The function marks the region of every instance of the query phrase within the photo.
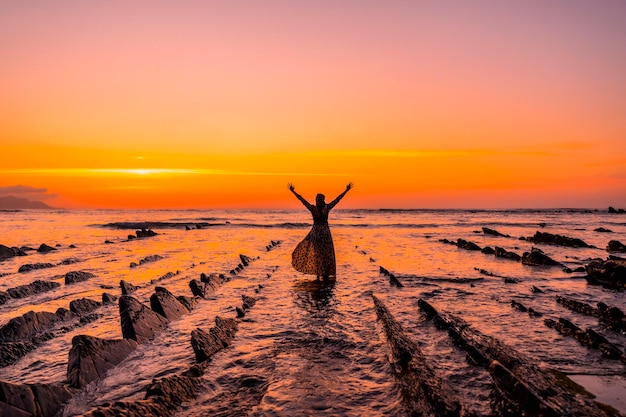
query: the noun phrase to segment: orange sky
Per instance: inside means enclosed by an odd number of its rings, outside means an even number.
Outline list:
[[[626,24],[626,2],[573,0],[514,2],[488,1],[412,2],[408,1],[226,2],[119,2],[64,0],[52,2],[0,2],[0,194],[42,200],[53,206],[70,208],[93,207],[295,207],[300,204],[285,189],[289,181],[310,200],[318,191],[334,197],[350,180],[356,185],[343,207],[626,207]]]

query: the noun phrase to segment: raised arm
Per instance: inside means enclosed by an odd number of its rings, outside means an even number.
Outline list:
[[[310,203],[299,194],[296,192],[294,187],[290,182],[288,185],[289,190],[298,198],[307,209],[311,211],[313,207]]]
[[[351,183],[347,184],[346,189],[331,202],[327,205],[327,210],[329,211],[336,206],[339,202],[353,186],[353,185],[354,184]]]

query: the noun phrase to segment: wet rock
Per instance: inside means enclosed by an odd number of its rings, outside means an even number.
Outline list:
[[[545,232],[541,232],[537,231],[533,237],[526,239],[535,243],[540,243],[572,247],[592,247],[580,239]]]
[[[28,341],[12,342],[4,341],[0,341],[0,368],[10,365],[18,361],[22,357],[26,355],[29,352],[35,349],[38,345],[38,344]]]
[[[139,287],[131,283],[124,280],[120,280],[120,286],[122,294],[123,295],[129,295],[138,289]]]
[[[0,244],[0,261],[14,257],[18,255],[18,249],[16,248],[7,247],[7,246]]]
[[[615,240],[612,240],[608,242],[606,250],[609,252],[626,252],[626,246],[619,241]]]
[[[188,225],[186,225],[185,228],[185,230],[190,231],[188,230],[193,230],[191,229],[193,228]]]
[[[136,230],[136,237],[139,238],[152,237],[157,235],[158,234],[151,229],[142,228],[141,230]]]
[[[177,270],[175,273],[170,271],[158,278],[152,280],[149,282],[153,283],[168,279],[173,277],[179,274],[181,272]]]
[[[622,214],[626,213],[626,211],[625,210],[620,208],[621,209],[616,209],[613,207],[609,206],[608,211],[609,213],[614,214]]]
[[[57,250],[57,249],[48,245],[44,243],[42,243],[37,250],[37,252],[42,253],[46,253],[48,252]]]
[[[593,261],[586,266],[587,277],[585,277],[588,283],[592,285],[601,285],[606,288],[619,289],[624,289],[626,286],[626,260],[616,260],[600,261]]]
[[[254,260],[253,259],[245,255],[241,254],[239,255],[242,265],[245,267],[249,266],[250,262]]]
[[[22,273],[24,272],[28,272],[34,270],[50,268],[54,267],[54,265],[50,263],[36,263],[32,264],[25,264],[19,267],[18,272]]]
[[[149,255],[140,260],[139,263],[133,262],[131,262],[130,267],[132,268],[148,263],[154,262],[159,260],[163,257],[155,253],[155,255]]]
[[[68,265],[77,263],[81,262],[81,260],[77,258],[67,258],[63,260],[62,260],[59,265]]]
[[[38,312],[30,311],[18,317],[12,319],[0,328],[0,340],[7,341],[15,341],[28,340],[37,334],[42,333],[53,328],[58,323],[74,317],[74,314],[63,308],[59,308],[55,313],[47,312]]]
[[[60,413],[64,404],[72,397],[67,388],[57,384],[16,384],[0,381],[0,412],[2,416],[13,417],[31,416],[38,417],[53,417]]]
[[[603,336],[592,329],[583,330],[568,320],[563,318],[559,318],[558,322],[551,319],[544,320],[544,324],[548,327],[553,328],[563,335],[572,337],[579,341],[580,343],[593,348],[599,349],[605,357],[612,359],[621,359],[624,354],[622,350],[610,342]]]
[[[117,301],[117,297],[108,293],[104,292],[102,295],[102,304],[111,304]]]
[[[613,233],[613,231],[612,230],[601,227],[594,229],[595,232],[606,233]]]
[[[482,253],[487,254],[495,254],[495,250],[491,247],[489,246],[485,246],[481,251]]]
[[[70,301],[70,311],[80,316],[85,315],[102,306],[102,303],[97,301],[86,298],[79,299]]]
[[[521,260],[521,256],[516,253],[508,251],[501,247],[495,247],[494,251],[494,255],[497,257],[516,261],[520,261]]]
[[[618,308],[614,306],[610,306],[602,302],[597,303],[598,311],[600,316],[600,320],[604,323],[608,325],[614,330],[626,330],[626,316],[624,312]]]
[[[193,279],[189,282],[189,286],[193,295],[198,297],[205,298],[209,291],[210,291],[210,287],[209,284],[199,281],[195,279]]]
[[[591,316],[599,316],[599,311],[597,308],[593,307],[588,304],[569,298],[557,295],[556,298],[556,302],[564,306],[573,311],[583,314]]]
[[[465,240],[461,238],[458,238],[456,243],[457,247],[468,250],[471,250],[480,251],[481,249],[478,245],[470,241]]]
[[[161,315],[170,321],[178,319],[190,311],[175,297],[164,287],[155,287],[155,293],[150,298],[150,304],[153,311]]]
[[[113,244],[113,242],[107,239],[104,243],[107,244]]]
[[[428,364],[418,345],[406,336],[403,329],[386,307],[378,298],[372,295],[378,320],[382,323],[383,328],[391,349],[392,357],[390,361],[393,373],[398,381],[403,398],[409,415],[422,416],[459,416],[464,415],[464,410],[447,384]]]
[[[237,330],[237,321],[233,319],[223,319],[216,315],[215,320],[215,325],[207,332],[199,328],[192,331],[191,336],[191,344],[196,356],[196,362],[203,362],[211,358],[217,352],[229,346],[233,339]]]
[[[71,271],[65,274],[65,284],[71,284],[85,281],[91,278],[95,277],[95,275],[89,272],[85,271]]]
[[[521,260],[522,264],[532,266],[560,266],[561,264],[543,253],[540,249],[532,248],[530,252],[524,252]]]
[[[144,343],[152,339],[167,326],[168,320],[164,317],[156,313],[131,296],[123,295],[119,300],[120,317],[123,337],[126,339],[132,339],[140,343]]]
[[[37,280],[31,283],[8,289],[6,292],[7,296],[11,298],[17,298],[15,299],[24,298],[36,294],[49,291],[54,289],[60,287],[60,283],[49,281]],[[0,304],[3,304],[2,298],[0,295]]]
[[[400,288],[404,287],[404,286],[397,278],[393,273],[390,273],[389,276],[389,282],[391,286],[394,286]]]
[[[257,300],[254,298],[246,295],[242,295],[242,307],[244,310],[248,310],[254,306]]]
[[[509,235],[503,234],[493,229],[488,228],[486,227],[482,227],[482,232],[485,234],[494,236],[505,237],[510,237]]]
[[[107,371],[124,360],[137,346],[137,341],[128,339],[116,339],[112,340],[99,338],[85,335],[77,335],[72,340],[72,347],[69,353],[67,373],[67,379],[70,387],[75,388],[81,388],[93,381],[104,376]]]

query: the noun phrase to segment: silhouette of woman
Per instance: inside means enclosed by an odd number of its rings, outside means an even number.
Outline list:
[[[336,265],[334,247],[331,233],[328,222],[328,217],[329,213],[339,202],[352,187],[352,183],[349,183],[344,191],[328,204],[325,203],[325,196],[317,193],[315,206],[311,204],[299,194],[295,190],[293,184],[288,184],[289,189],[302,203],[312,214],[314,223],[312,228],[305,238],[298,244],[292,254],[292,266],[298,271],[303,273],[316,275],[318,280],[321,276],[325,281],[331,277],[336,278]]]

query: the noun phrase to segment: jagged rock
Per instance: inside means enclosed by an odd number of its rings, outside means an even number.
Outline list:
[[[92,381],[104,376],[107,371],[124,360],[137,346],[137,341],[129,339],[118,339],[110,340],[84,335],[77,335],[72,340],[72,347],[69,353],[67,373],[67,379],[70,387],[75,388],[81,388]]]
[[[150,304],[153,311],[163,316],[171,321],[179,318],[190,311],[185,306],[164,287],[155,287],[155,293],[150,298]]]
[[[622,244],[620,241],[614,240],[612,240],[608,242],[606,250],[609,252],[626,252],[626,245]]]
[[[151,229],[147,229],[143,228],[140,230],[136,230],[136,234],[137,238],[152,237],[157,235],[158,234]]]
[[[626,260],[618,260],[601,261],[593,261],[586,266],[587,277],[585,277],[589,284],[594,285],[601,285],[604,287],[609,288],[622,289],[626,287]]]
[[[37,252],[42,253],[46,253],[48,252],[57,250],[57,249],[48,245],[44,243],[42,243],[37,250]]]
[[[499,247],[495,247],[494,251],[494,255],[497,257],[508,259],[516,261],[520,261],[521,257],[517,254],[513,252],[508,251],[503,248]]]
[[[36,294],[49,291],[56,288],[60,287],[60,283],[49,281],[37,280],[31,283],[8,289],[6,293],[9,297],[18,299],[27,297]],[[3,304],[2,297],[0,297],[0,304]]]
[[[612,214],[622,214],[626,213],[626,211],[625,210],[620,208],[621,209],[615,209],[615,208],[610,206],[608,209],[608,212]]]
[[[4,291],[0,291],[0,305],[4,304],[11,298],[12,298],[8,293]]]
[[[168,279],[173,277],[180,273],[181,272],[177,270],[175,273],[170,271],[160,277],[156,279],[151,280],[151,283],[153,283]]]
[[[117,301],[117,297],[108,293],[104,292],[102,295],[102,304],[111,304]]]
[[[0,261],[11,258],[17,256],[18,252],[17,248],[13,248],[0,244]]]
[[[460,248],[468,250],[471,250],[480,251],[481,249],[478,245],[470,241],[465,240],[461,238],[458,238],[457,241],[456,245]]]
[[[215,320],[215,325],[207,332],[199,328],[192,331],[191,336],[191,343],[196,356],[196,361],[200,363],[209,359],[218,351],[229,346],[237,330],[237,322],[233,319],[223,319],[216,315]]]
[[[0,415],[8,417],[20,417],[24,416],[45,417],[54,417],[62,410],[63,406],[71,397],[71,395],[67,388],[57,384],[16,384],[0,381]]]
[[[89,279],[95,277],[95,275],[89,272],[85,271],[71,271],[65,274],[65,284],[71,284],[88,280]]]
[[[565,297],[557,295],[556,298],[556,302],[564,306],[573,311],[583,314],[591,316],[599,316],[599,310],[585,303]]]
[[[572,247],[592,247],[580,239],[545,232],[541,232],[537,231],[533,237],[526,239],[535,243],[542,243],[549,244]]]
[[[120,284],[122,295],[128,295],[130,294],[139,288],[139,287],[132,284],[131,283],[121,279]]]
[[[482,230],[484,234],[496,236],[505,237],[510,237],[509,235],[503,234],[493,229],[488,228],[486,227],[482,227]]]
[[[74,317],[74,314],[63,308],[59,308],[55,313],[47,312],[38,312],[30,311],[21,316],[12,319],[0,328],[0,340],[7,341],[15,341],[26,340],[37,334],[50,329],[60,322],[68,319]]]
[[[456,399],[454,394],[445,381],[428,364],[418,345],[406,336],[403,329],[386,307],[378,298],[372,295],[378,319],[381,323],[391,349],[390,363],[394,374],[398,382],[409,415],[416,416],[444,416],[448,417],[464,415],[464,411],[460,402]]]
[[[612,329],[617,330],[626,330],[626,316],[624,312],[618,308],[614,306],[610,306],[600,301],[597,305],[601,321],[609,325]]]
[[[200,297],[196,297],[196,296],[192,297],[182,296],[183,295],[175,297],[177,298],[177,299],[187,310],[192,311],[196,306]]]
[[[13,342],[4,341],[0,341],[0,368],[10,365],[14,363],[29,352],[35,349],[38,345],[35,343],[29,341]]]
[[[521,260],[522,264],[532,266],[557,266],[561,264],[543,253],[540,249],[532,248],[530,252],[524,252]]]
[[[400,288],[404,287],[404,286],[397,278],[394,274],[390,273],[389,276],[389,281],[390,285]]]
[[[242,295],[242,302],[243,300],[242,306],[244,310],[248,310],[254,306],[257,300],[254,298],[246,295]]]
[[[32,264],[25,264],[19,267],[18,272],[22,273],[24,272],[28,272],[34,270],[50,268],[54,267],[54,265],[50,263],[36,263]]]
[[[159,260],[163,257],[155,253],[155,255],[149,255],[140,260],[139,263],[133,262],[131,262],[130,267],[133,268],[142,265],[146,263],[154,262]]]
[[[102,303],[97,301],[86,298],[82,298],[80,299],[74,300],[70,302],[70,311],[80,316],[84,315],[102,306]]]
[[[245,267],[249,266],[250,262],[254,261],[253,260],[253,258],[247,256],[242,254],[239,255],[242,264]]]
[[[167,326],[168,320],[164,317],[156,313],[131,296],[123,295],[119,300],[120,317],[123,337],[126,339],[131,339],[135,340],[139,343],[143,343],[152,339]]]

